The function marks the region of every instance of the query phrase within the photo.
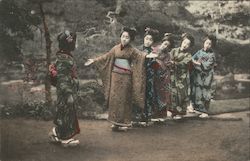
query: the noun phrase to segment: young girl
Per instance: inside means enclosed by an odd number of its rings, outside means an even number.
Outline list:
[[[194,44],[194,39],[191,35],[185,34],[182,37],[182,42],[180,47],[178,48],[174,48],[170,53],[170,59],[169,63],[173,64],[172,65],[171,74],[171,105],[168,110],[171,112],[174,119],[181,119],[183,115],[187,114],[186,113],[186,109],[188,105],[189,101],[188,92],[190,79],[189,81],[189,63],[191,62],[192,58],[191,54],[189,50]]]
[[[211,85],[213,81],[214,72],[215,56],[213,49],[216,44],[216,37],[212,35],[209,35],[205,37],[204,41],[203,48],[194,54],[192,58],[193,65],[194,67],[191,76],[191,101],[193,106],[196,111],[201,112],[200,117],[203,118],[208,117],[208,110],[213,91],[211,88]]]
[[[147,59],[145,60],[146,76],[146,86],[145,101],[145,105],[144,110],[143,112],[141,108],[138,108],[136,109],[137,121],[143,121],[148,122],[151,116],[153,111],[155,98],[154,81],[155,74],[154,63],[156,63],[154,59]],[[147,55],[151,53],[153,50],[152,46],[157,39],[159,32],[158,30],[152,29],[147,27],[145,30],[144,41],[143,45],[141,46],[140,50],[146,53]]]
[[[115,46],[107,53],[94,59],[89,59],[84,65],[89,65],[94,63],[99,70],[101,75],[105,91],[105,96],[109,110],[108,120],[113,124],[112,127],[113,130],[127,130],[131,126],[132,102],[142,108],[144,107],[145,101],[145,69],[144,65],[145,59],[146,54],[141,52],[130,45],[131,41],[134,41],[136,30],[126,27],[124,27],[120,37],[121,37],[121,43]],[[151,54],[146,57],[150,57],[156,56]]]
[[[169,53],[174,46],[174,41],[172,35],[169,33],[165,33],[160,46],[158,50],[158,56],[156,59],[159,66],[157,70],[156,69],[155,88],[156,96],[157,108],[157,112],[155,115],[156,118],[157,116],[159,121],[164,121],[164,119],[167,115],[167,110],[171,104],[171,90],[170,81],[171,83],[170,76],[171,65],[170,60],[170,55]]]
[[[56,78],[57,100],[56,117],[55,115],[54,123],[56,126],[52,130],[50,137],[51,137],[52,141],[59,142],[64,146],[74,146],[79,144],[79,140],[74,139],[73,137],[80,132],[79,126],[76,114],[75,103],[78,88],[78,84],[76,74],[76,68],[72,53],[70,52],[75,49],[76,35],[73,33],[68,32],[70,31],[66,31],[58,36],[59,50],[56,55],[57,59],[55,65],[50,66],[50,71]]]

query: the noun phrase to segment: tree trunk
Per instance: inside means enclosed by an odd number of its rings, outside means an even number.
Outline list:
[[[120,14],[121,10],[122,10],[122,6],[125,2],[125,0],[118,0],[116,3],[116,8],[115,12],[116,14]]]
[[[46,21],[44,12],[43,8],[42,3],[39,3],[39,6],[41,14],[43,24],[44,28],[44,34],[46,45],[46,70],[47,68],[46,72],[45,85],[45,96],[46,102],[50,107],[52,103],[51,90],[51,86],[49,74],[49,66],[51,63],[51,46],[52,42],[50,38],[50,35]]]

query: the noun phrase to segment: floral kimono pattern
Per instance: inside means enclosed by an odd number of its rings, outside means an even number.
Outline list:
[[[170,57],[169,53],[161,52],[163,53],[159,53],[159,55],[157,59],[158,65],[158,67],[156,71],[155,85],[156,103],[158,111],[157,114],[158,117],[166,117],[166,111],[169,107],[171,104],[171,86],[170,71],[171,67],[169,63],[170,59]]]
[[[153,64],[156,63],[154,59],[147,59],[145,60],[146,78],[146,82],[145,101],[145,106],[143,111],[143,109],[136,106],[133,108],[135,116],[135,121],[146,121],[152,116],[153,112],[155,97],[154,90],[154,85],[155,69],[153,68]],[[141,46],[140,49],[142,51],[146,53],[146,54],[150,54],[153,50],[151,47],[147,47]]]
[[[76,111],[76,103],[78,87],[78,84],[75,73],[76,69],[73,57],[67,54],[62,53],[58,52],[57,55],[57,59],[55,65],[57,70],[57,74],[56,78],[57,80],[56,84],[57,94],[57,100],[56,115],[54,121],[55,126],[56,124],[56,131],[58,135],[58,138],[63,139],[63,140],[72,138],[76,134],[80,133],[80,130],[77,118]]]
[[[172,112],[174,116],[175,115],[182,115],[186,114],[186,107],[188,106],[189,102],[189,86],[190,82],[189,77],[189,65],[192,58],[191,54],[188,52],[184,52],[179,49],[181,48],[174,48],[170,53],[170,59],[175,62],[172,69],[171,70],[171,104],[168,110]]]
[[[194,65],[194,67],[191,74],[191,97],[190,97],[195,110],[206,113],[208,112],[209,104],[210,101],[213,96],[214,91],[211,87],[213,82],[214,73],[215,55],[212,50],[208,51],[204,51],[203,49],[195,53],[192,58],[193,59],[197,61],[199,60],[201,61],[201,65]]]

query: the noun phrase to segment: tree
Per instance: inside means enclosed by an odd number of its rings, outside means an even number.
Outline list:
[[[3,0],[1,1],[0,2],[0,44],[1,64],[4,64],[3,65],[12,61],[16,61],[21,62],[22,60],[22,51],[21,47],[23,40],[32,40],[34,35],[33,34],[31,27],[39,25],[41,21],[39,17],[35,15],[32,15],[29,8],[25,7],[28,1],[24,1],[23,0],[21,4],[20,1],[14,0]]]
[[[0,51],[2,59],[0,60],[7,63],[12,61],[16,61],[23,62],[22,44],[23,40],[32,40],[34,35],[32,31],[33,26],[39,27],[42,22],[44,29],[44,35],[46,43],[46,52],[47,56],[46,58],[46,62],[47,74],[48,72],[48,67],[51,62],[51,45],[52,41],[50,39],[50,35],[47,24],[45,19],[45,15],[43,7],[43,3],[52,2],[52,0],[41,0],[37,1],[31,0],[2,0],[0,3],[0,19],[1,25],[0,23],[1,28],[0,32],[1,42]],[[51,89],[50,81],[46,73],[47,77],[45,79],[45,93],[46,101],[50,106],[52,101],[51,96],[50,87]],[[40,14],[35,14],[34,8],[39,8]]]
[[[45,99],[48,106],[51,106],[52,101],[51,92],[51,84],[49,74],[49,66],[51,63],[51,46],[52,42],[50,37],[50,33],[48,27],[45,16],[45,14],[43,6],[46,3],[53,2],[53,0],[28,0],[31,2],[38,5],[40,13],[40,18],[41,16],[44,32],[44,36],[46,44],[46,69],[45,86]]]

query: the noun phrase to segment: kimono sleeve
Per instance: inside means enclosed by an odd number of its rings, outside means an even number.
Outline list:
[[[105,100],[108,101],[109,94],[110,90],[111,75],[113,63],[115,55],[115,47],[113,47],[110,51],[105,54],[98,57],[94,59],[94,63],[93,63],[99,72],[101,78],[103,83],[104,88]]]
[[[200,58],[199,57],[201,51],[200,50],[198,51],[192,56],[192,60],[195,61],[196,61]],[[202,72],[202,69],[200,65],[197,65],[192,62],[193,63],[193,67],[197,70],[195,71],[199,71]]]
[[[137,49],[134,48],[132,54],[131,58],[135,60],[137,60],[141,58],[144,58],[145,60],[146,53]]]
[[[170,58],[172,61],[175,61],[175,65],[181,67],[188,65],[189,63],[192,59],[192,55],[189,53],[182,53],[184,54],[180,57],[184,57],[182,59],[178,61],[178,59],[181,59],[176,57],[178,57],[178,49],[172,49],[170,53],[169,52]]]
[[[174,49],[172,49],[169,54],[170,58],[170,60],[174,60],[174,58],[176,50]]]
[[[193,60],[197,61],[198,59],[198,55],[200,54],[200,50],[198,51],[192,56],[192,60]]]
[[[181,61],[177,62],[176,63],[177,66],[179,67],[183,67],[188,65],[192,59],[192,57],[190,53],[187,53]]]
[[[210,70],[214,67],[215,61],[215,55],[216,54],[212,53],[211,54],[208,59],[208,60],[205,61],[201,63],[201,66],[202,70],[206,71]]]
[[[106,60],[110,57],[115,53],[115,47],[113,47],[110,51],[102,55],[95,58],[94,59],[95,62],[101,62]]]
[[[132,64],[132,87],[133,103],[137,105],[138,107],[143,108],[144,108],[145,98],[145,93],[146,87],[145,85],[146,79],[145,60],[146,54],[134,48],[131,56]]]

